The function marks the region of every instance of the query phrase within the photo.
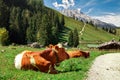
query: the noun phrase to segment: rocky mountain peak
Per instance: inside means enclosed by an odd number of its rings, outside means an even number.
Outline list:
[[[106,28],[115,28],[118,26],[115,26],[115,25],[103,22],[97,19],[94,19],[80,11],[80,9],[75,10],[77,9],[72,10],[68,9],[65,9],[60,11],[63,15],[74,18],[76,20],[81,21],[92,24],[93,25],[97,27]]]

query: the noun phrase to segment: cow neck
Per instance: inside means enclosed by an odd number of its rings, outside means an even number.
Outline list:
[[[53,53],[54,52],[56,59],[56,63],[59,63],[59,59],[58,52],[56,49],[52,48]]]

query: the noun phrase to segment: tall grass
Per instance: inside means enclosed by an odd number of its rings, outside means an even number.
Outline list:
[[[90,58],[84,59],[86,58],[73,58],[66,60],[62,62],[61,63],[59,67],[56,67],[56,69],[60,72],[57,74],[49,74],[38,71],[38,72],[30,70],[25,71],[23,70],[17,70],[14,66],[14,59],[16,55],[24,50],[36,50],[34,51],[38,50],[42,50],[40,49],[34,49],[26,47],[17,46],[13,46],[1,47],[0,45],[0,80],[84,80],[86,78],[87,74],[88,71],[92,63],[92,61],[98,56],[106,53],[108,52],[102,51],[103,52],[97,51],[91,51],[91,55]],[[1,52],[2,51],[4,52]]]

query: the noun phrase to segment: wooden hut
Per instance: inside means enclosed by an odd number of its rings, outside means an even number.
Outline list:
[[[102,44],[101,43],[98,47],[98,49],[102,50],[100,49],[120,49],[120,42],[118,42],[114,40],[108,42],[106,42]]]

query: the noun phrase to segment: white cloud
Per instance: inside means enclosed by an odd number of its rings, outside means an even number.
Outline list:
[[[95,1],[96,0],[91,0],[84,5],[81,7],[83,8],[94,5],[96,4]]]
[[[68,9],[70,7],[75,5],[75,4],[74,0],[62,0],[62,3],[60,4],[57,3],[59,2],[55,2],[54,1],[53,6],[57,8],[63,7],[61,8]]]
[[[85,13],[87,14],[91,13],[93,10],[93,8],[91,8]]]
[[[56,2],[54,2],[53,5],[54,7],[58,7],[58,3]]]
[[[110,14],[101,16],[93,16],[93,18],[98,19],[104,22],[111,23],[119,27],[120,27],[120,14],[118,15],[114,15],[116,14],[112,15],[114,14],[110,15],[111,13]]]
[[[116,15],[116,13],[111,13],[113,12],[109,13],[111,12],[103,12],[100,14],[107,15]]]

